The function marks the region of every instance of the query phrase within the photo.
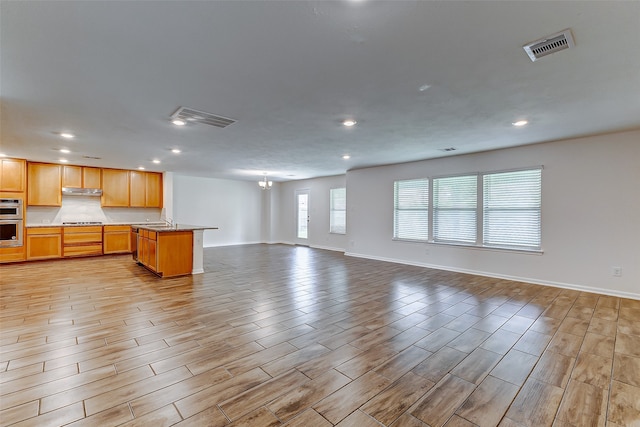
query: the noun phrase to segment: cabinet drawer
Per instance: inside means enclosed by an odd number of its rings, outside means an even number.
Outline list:
[[[102,226],[79,226],[75,227],[64,227],[64,231],[65,237],[67,234],[90,233],[102,233]]]
[[[63,251],[64,257],[82,256],[93,255],[102,255],[102,244],[93,244],[89,245],[65,246]]]
[[[104,227],[104,231],[105,233],[116,232],[130,232],[131,230],[131,226],[127,225],[105,225]]]
[[[27,227],[26,232],[28,236],[35,235],[42,235],[61,234],[61,228],[59,227],[38,227],[36,228],[28,228]]]
[[[64,233],[64,246],[79,244],[92,243],[102,243],[102,233],[84,233],[72,234]]]

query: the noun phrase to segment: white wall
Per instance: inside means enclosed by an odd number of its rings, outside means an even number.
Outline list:
[[[315,247],[344,251],[350,255],[580,289],[640,299],[640,130],[528,146],[482,153],[349,171],[346,175],[274,184],[271,191],[261,191],[255,182],[213,179],[174,175],[172,181],[173,218],[179,223],[219,226],[221,230],[205,232],[205,246],[216,246],[265,242],[295,243],[295,192],[304,188],[310,191],[310,222],[308,245]],[[393,241],[393,184],[395,180],[447,174],[489,171],[543,165],[542,254]],[[347,186],[347,235],[329,234],[329,189]],[[612,277],[611,266],[622,266],[622,277]]]
[[[219,230],[205,230],[204,235],[204,247],[257,243],[263,242],[263,191],[258,187],[257,182],[253,182],[195,177],[173,174],[172,181],[172,206],[173,220],[179,224],[187,224],[211,226],[218,226]]]
[[[482,153],[350,171],[347,175],[348,236],[347,253],[352,255],[523,280],[531,282],[576,288],[636,298],[640,298],[640,130],[528,146]],[[393,180],[439,175],[489,171],[543,165],[542,201],[543,205],[542,224],[542,255],[431,244],[392,241],[393,225]],[[622,277],[612,277],[611,266],[622,266]]]
[[[330,189],[345,187],[347,178],[343,175],[337,176],[281,183],[279,189],[279,208],[274,213],[278,218],[278,240],[282,242],[292,244],[297,242],[296,235],[296,204],[295,195],[297,190],[309,190],[309,236],[307,244],[313,247],[343,251],[346,246],[346,236],[342,234],[335,234],[329,233],[330,201],[329,197]],[[349,190],[347,190],[347,200],[349,200]],[[351,225],[347,223],[347,230]]]

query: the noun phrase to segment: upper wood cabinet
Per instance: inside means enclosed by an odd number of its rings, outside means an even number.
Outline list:
[[[146,172],[138,171],[130,171],[130,207],[146,207]]]
[[[101,203],[103,207],[129,207],[130,190],[130,186],[129,182],[130,178],[130,171],[126,170],[110,169],[102,169],[102,192]]]
[[[62,187],[71,188],[82,188],[82,166],[76,166],[64,165],[63,170]]]
[[[163,205],[163,177],[161,173],[151,172],[147,172],[145,180],[146,187],[145,202],[145,207],[150,207],[161,208]]]
[[[26,160],[9,158],[0,158],[0,191],[7,192],[25,192],[26,174]]]
[[[130,171],[130,207],[153,207],[158,208],[162,207],[162,174],[154,172]]]
[[[28,171],[27,204],[33,206],[61,206],[62,200],[62,195],[61,191],[62,185],[62,169],[61,165],[42,163],[30,163],[28,165]]]
[[[74,188],[101,188],[101,172],[100,168],[90,167],[64,165],[63,168],[63,187]]]
[[[94,167],[83,167],[82,172],[83,188],[102,188],[101,181],[101,169]]]

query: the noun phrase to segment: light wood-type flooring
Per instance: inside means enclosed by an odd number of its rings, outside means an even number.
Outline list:
[[[414,426],[558,426],[640,426],[640,301],[350,257],[336,252],[282,245],[251,245],[205,249],[205,274],[162,280],[133,263],[128,255],[28,263],[0,266],[1,303],[0,422],[3,426],[226,426]]]

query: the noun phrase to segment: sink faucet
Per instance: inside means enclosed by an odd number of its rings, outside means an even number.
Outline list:
[[[172,219],[167,217],[167,218],[164,219],[164,221],[169,227],[173,227],[174,226],[173,221]]]

